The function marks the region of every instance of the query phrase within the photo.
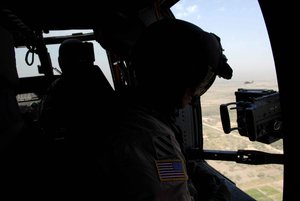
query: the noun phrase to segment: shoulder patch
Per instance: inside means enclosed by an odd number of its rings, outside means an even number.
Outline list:
[[[154,162],[156,162],[156,166],[159,177],[161,182],[170,181],[186,181],[187,179],[187,177],[184,164],[181,160],[158,160]]]

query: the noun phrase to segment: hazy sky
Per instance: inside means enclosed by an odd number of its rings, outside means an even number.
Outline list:
[[[232,80],[271,80],[276,79],[273,57],[266,29],[261,11],[257,0],[182,0],[172,8],[174,15],[178,18],[189,21],[197,25],[206,31],[216,33],[221,39],[222,45],[225,50],[224,53],[228,58],[228,62],[232,67],[234,71]]]
[[[216,33],[221,39],[222,46],[225,49],[224,54],[227,56],[229,65],[230,64],[234,71],[232,80],[242,81],[259,80],[276,80],[275,67],[266,28],[264,22],[257,0],[182,0],[174,6],[172,10],[176,18],[184,19],[197,25],[206,31]],[[36,65],[28,67],[25,63],[24,59],[27,49],[18,50],[17,59],[18,66],[26,66],[26,71],[19,71],[19,75],[24,76],[28,76],[33,74],[37,74]],[[108,67],[107,58],[104,51],[99,48],[95,48],[96,59],[100,62],[97,64],[103,68],[105,75],[110,75],[110,71]],[[57,45],[56,48],[47,48],[51,54],[53,67],[58,67],[57,59]],[[36,54],[34,60],[38,60]],[[56,49],[56,51],[50,51]],[[95,44],[95,46],[100,44]]]

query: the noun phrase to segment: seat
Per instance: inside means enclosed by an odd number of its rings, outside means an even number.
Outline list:
[[[72,192],[96,192],[95,187],[98,173],[95,160],[98,146],[98,144],[107,128],[109,112],[115,96],[115,92],[99,67],[94,64],[93,56],[87,55],[85,62],[79,62],[77,57],[72,56],[79,64],[71,63],[79,66],[69,66],[79,69],[73,69],[76,73],[67,74],[63,74],[50,85],[40,104],[39,121],[45,135],[49,138],[53,145],[52,162],[50,171],[57,189],[64,188],[72,189]],[[79,47],[86,48],[79,43]],[[95,52],[88,51],[93,54]]]
[[[54,140],[61,140],[65,138],[68,133],[73,133],[70,135],[74,138],[74,134],[78,131],[84,132],[95,124],[99,124],[96,117],[100,117],[103,109],[103,105],[108,104],[107,100],[114,95],[114,91],[100,68],[96,65],[94,65],[94,52],[92,43],[83,43],[77,40],[61,45],[59,59],[61,60],[60,64],[63,74],[51,84],[41,102],[39,112],[39,122],[45,133],[47,135]]]

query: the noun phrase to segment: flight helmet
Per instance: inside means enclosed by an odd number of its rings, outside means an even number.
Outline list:
[[[199,27],[191,23],[177,19],[163,19],[149,25],[139,39],[132,51],[131,58],[131,66],[135,73],[137,85],[147,89],[154,89],[163,92],[170,91],[182,93],[185,88],[193,88],[198,91],[201,96],[212,84],[217,76],[227,79],[231,79],[232,75],[232,68],[228,65],[226,56],[223,53],[223,49],[220,42],[220,38],[216,35],[205,31]]]

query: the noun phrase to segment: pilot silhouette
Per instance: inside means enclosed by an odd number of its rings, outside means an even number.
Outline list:
[[[102,97],[112,95],[113,90],[100,68],[94,64],[95,59],[94,54],[93,44],[89,42],[83,42],[77,39],[68,39],[63,41],[59,48],[59,55],[58,60],[62,72],[61,76],[52,83],[46,93],[41,102],[39,117],[39,121],[45,133],[52,137],[54,139],[62,139],[66,137],[65,135],[71,130],[77,132],[72,132],[72,136],[75,137],[75,133],[79,133],[79,129],[85,132],[93,126],[92,122],[97,123],[94,117],[95,115],[99,115],[103,103],[106,99]]]

